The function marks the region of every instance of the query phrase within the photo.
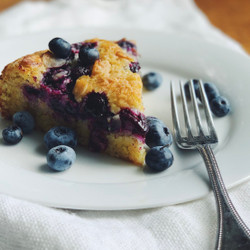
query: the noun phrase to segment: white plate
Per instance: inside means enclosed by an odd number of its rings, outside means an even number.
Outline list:
[[[135,166],[126,162],[103,155],[91,153],[81,148],[77,149],[77,161],[68,171],[57,173],[47,170],[45,153],[43,146],[42,134],[35,131],[32,135],[26,136],[17,146],[7,146],[1,143],[0,148],[1,159],[0,164],[0,192],[16,197],[54,207],[78,209],[105,210],[134,209],[154,207],[184,202],[200,198],[208,194],[209,188],[207,175],[201,159],[197,152],[182,152],[172,145],[172,149],[175,159],[173,166],[166,171],[156,174],[150,174]],[[0,68],[15,59],[26,54],[46,48],[49,40],[54,37],[59,36],[64,38],[70,42],[75,42],[94,37],[117,40],[124,37],[136,40],[141,57],[140,61],[144,73],[152,70],[162,73],[165,82],[157,91],[144,93],[144,101],[146,108],[146,114],[156,116],[165,121],[168,126],[172,129],[169,94],[169,81],[182,79],[199,78],[216,83],[221,91],[230,101],[232,105],[232,114],[224,118],[214,119],[219,134],[220,142],[216,150],[216,154],[223,177],[227,186],[231,186],[245,179],[250,174],[249,161],[250,115],[248,109],[250,105],[250,59],[231,50],[200,40],[178,34],[158,33],[110,29],[78,29],[68,31],[57,31],[19,37],[0,41]],[[9,122],[1,120],[1,129],[5,127]]]

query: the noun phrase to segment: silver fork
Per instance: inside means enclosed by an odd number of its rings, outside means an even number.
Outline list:
[[[223,249],[238,250],[243,249],[250,250],[250,231],[237,212],[230,199],[220,173],[214,154],[210,145],[218,143],[218,139],[214,125],[208,102],[204,89],[202,81],[199,81],[199,88],[202,102],[207,124],[208,131],[205,130],[202,124],[200,112],[192,79],[189,83],[189,89],[197,127],[198,133],[196,136],[192,130],[184,86],[180,81],[180,90],[184,116],[185,130],[185,134],[182,133],[180,127],[180,122],[178,116],[177,101],[173,85],[171,81],[171,96],[172,114],[175,140],[178,146],[183,149],[197,149],[200,153],[206,166],[212,189],[214,193],[217,206],[218,218],[218,225],[216,249],[220,250]]]

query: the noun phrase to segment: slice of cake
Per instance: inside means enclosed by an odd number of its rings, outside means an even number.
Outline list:
[[[62,39],[56,38],[50,42],[50,50],[40,51],[23,57],[7,65],[0,76],[0,111],[4,118],[11,119],[14,113],[24,110],[29,111],[35,118],[37,127],[45,131],[55,126],[61,125],[73,128],[78,135],[78,142],[95,152],[104,152],[116,157],[128,160],[138,165],[143,165],[145,157],[145,137],[148,127],[143,113],[144,109],[142,101],[142,82],[139,73],[140,66],[137,60],[137,52],[135,44],[124,39],[117,42],[98,39],[94,39],[70,45]]]

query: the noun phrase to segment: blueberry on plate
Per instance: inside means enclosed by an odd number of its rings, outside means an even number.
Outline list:
[[[157,146],[163,146],[167,145],[169,146],[172,144],[172,140],[173,142],[172,136],[169,130],[162,121],[155,117],[147,117],[148,131],[146,135],[146,144],[151,148]]]
[[[211,100],[210,105],[211,110],[215,116],[220,117],[222,117],[226,115],[230,112],[231,108],[229,102],[225,97],[221,96],[218,96]]]
[[[56,57],[65,59],[65,58],[69,57],[69,56],[71,52],[71,44],[64,40],[65,39],[59,38],[58,37],[53,39],[49,42],[49,48],[51,51]]]
[[[203,84],[206,95],[209,102],[216,97],[219,96],[219,91],[215,85],[216,84],[211,83],[207,83],[207,82]],[[201,96],[199,95],[201,94],[197,95],[199,98],[201,102]]]
[[[80,61],[84,66],[90,66],[94,64],[96,60],[100,59],[99,58],[99,51],[95,48],[91,48],[87,46],[82,46],[80,49],[79,55]]]
[[[146,119],[146,121],[148,125],[149,126],[157,122],[161,124],[163,126],[165,126],[164,122],[156,117],[152,116],[147,116]]]
[[[172,152],[166,147],[159,146],[151,148],[148,152],[147,152],[145,160],[146,164],[150,169],[155,171],[158,172],[165,170],[170,167],[173,163],[173,159],[174,160]]]
[[[201,96],[200,95],[199,86],[199,80],[195,79],[192,79],[193,81],[194,90],[197,97]],[[184,84],[184,88],[185,94],[187,99],[189,100],[191,99],[191,95],[190,91],[189,86],[190,81],[189,81]]]
[[[163,79],[161,75],[159,73],[155,72],[151,72],[147,74],[142,77],[143,86],[148,90],[153,90],[159,87],[162,83]]]
[[[16,126],[17,125],[14,125],[10,126],[6,128],[2,131],[3,140],[8,144],[12,144],[12,145],[16,144],[21,141],[22,137],[23,137],[23,133],[20,127]]]
[[[72,148],[75,148],[77,144],[77,140],[76,133],[71,129],[66,127],[60,126],[56,127],[51,128],[46,134],[45,133],[44,140],[45,144],[48,149],[50,149],[56,146],[61,145],[66,145]]]
[[[19,111],[21,112],[16,112],[13,116],[13,120],[14,124],[21,128],[24,134],[30,133],[34,128],[35,126],[35,122],[33,117],[29,112],[25,111]]]
[[[47,154],[47,163],[50,168],[56,171],[62,171],[66,170],[71,167],[71,165],[75,162],[76,156],[75,151],[70,147],[64,145],[61,145],[51,148]]]

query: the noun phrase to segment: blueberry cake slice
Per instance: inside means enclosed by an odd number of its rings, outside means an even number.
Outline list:
[[[104,152],[116,157],[128,160],[138,165],[143,165],[145,157],[145,137],[148,127],[143,113],[144,109],[142,101],[142,83],[139,73],[140,66],[137,60],[137,52],[135,44],[124,39],[116,42],[98,39],[89,40],[71,45],[62,39],[56,38],[49,43],[50,50],[40,51],[23,57],[7,65],[0,76],[0,110],[3,117],[9,119],[18,111],[25,110],[33,114],[38,128],[47,131],[51,128],[59,125],[71,127],[77,132],[79,143],[96,152]]]

